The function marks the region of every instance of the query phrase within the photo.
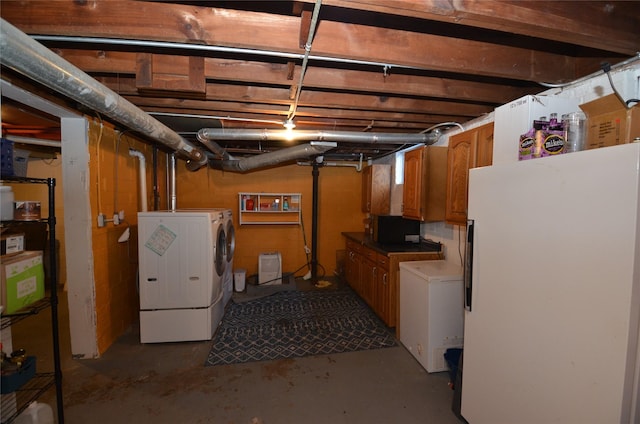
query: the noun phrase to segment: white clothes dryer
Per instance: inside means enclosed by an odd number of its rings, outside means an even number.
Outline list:
[[[218,210],[189,210],[138,212],[140,279],[140,324],[141,342],[146,343],[211,339],[224,313],[222,282],[226,269],[226,250],[227,244],[223,213]]]

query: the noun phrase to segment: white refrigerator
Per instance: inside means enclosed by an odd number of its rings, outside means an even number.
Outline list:
[[[470,170],[467,244],[465,274],[465,321],[461,403],[461,414],[470,424],[577,424],[640,423],[639,383],[640,377],[640,142]]]

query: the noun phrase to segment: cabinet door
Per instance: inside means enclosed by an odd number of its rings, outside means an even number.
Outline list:
[[[362,212],[378,215],[384,215],[389,214],[390,210],[391,176],[391,165],[381,164],[376,164],[365,167],[363,173]]]
[[[493,144],[494,124],[490,123],[477,128],[476,149],[476,158],[474,167],[492,166],[493,148]]]
[[[371,200],[372,178],[372,166],[368,166],[363,169],[362,174],[363,179],[362,184],[362,201],[361,208],[362,212],[366,213],[370,213],[371,209]]]
[[[493,143],[493,122],[452,136],[449,140],[447,176],[446,210],[445,219],[448,224],[466,225],[468,200],[468,181],[469,169],[477,167],[488,166],[492,165]]]
[[[413,219],[421,220],[422,185],[422,171],[423,163],[422,156],[424,148],[418,148],[404,153],[404,175],[403,198],[403,217]]]
[[[362,268],[361,278],[362,282],[360,295],[371,308],[375,310],[374,303],[374,298],[377,268],[376,262],[369,259],[365,257],[362,261]]]
[[[377,313],[385,323],[389,326],[392,321],[390,318],[390,290],[391,286],[389,278],[389,262],[386,256],[379,254],[377,263],[378,267],[377,272],[376,290],[375,297],[375,309]]]
[[[441,221],[445,219],[446,188],[447,172],[447,147],[437,146],[428,146],[405,153],[405,178],[403,190],[403,217],[423,221]]]
[[[466,223],[467,211],[468,181],[468,171],[472,166],[472,160],[474,140],[477,136],[477,132],[471,132],[467,131],[453,136],[449,139],[448,159],[447,195],[446,208],[446,222],[461,225]]]
[[[345,276],[347,282],[356,292],[360,292],[361,266],[362,258],[359,250],[359,246],[354,242],[348,239],[346,246]]]

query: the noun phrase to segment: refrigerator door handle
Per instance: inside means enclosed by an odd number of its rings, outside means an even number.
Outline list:
[[[473,287],[472,274],[473,261],[474,233],[474,220],[470,219],[467,222],[467,228],[465,250],[465,255],[463,275],[464,283],[464,301],[466,311],[471,311],[472,307],[472,291]]]

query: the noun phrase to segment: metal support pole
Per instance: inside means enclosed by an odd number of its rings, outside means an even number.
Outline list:
[[[59,334],[58,311],[58,302],[57,289],[58,289],[57,274],[56,230],[55,203],[55,190],[56,182],[55,178],[47,178],[48,190],[48,206],[49,210],[48,214],[49,246],[49,256],[50,262],[49,266],[50,282],[50,296],[51,308],[52,328],[55,386],[56,392],[57,422],[61,424],[64,423],[64,414],[62,388],[62,377]]]
[[[314,282],[317,282],[317,252],[318,220],[318,191],[319,169],[319,165],[315,160],[312,171],[313,180],[312,199],[312,236],[311,259],[311,277]]]

